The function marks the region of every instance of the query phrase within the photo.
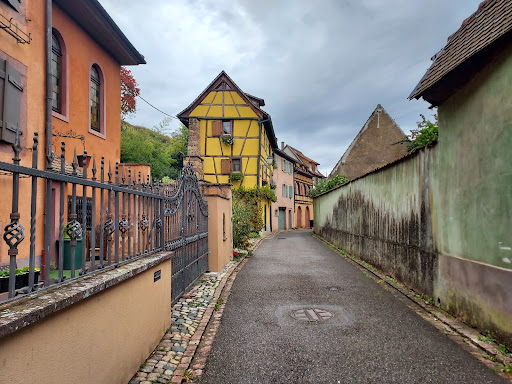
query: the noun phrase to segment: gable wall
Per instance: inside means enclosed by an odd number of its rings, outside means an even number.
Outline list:
[[[345,160],[345,164],[339,163],[338,167],[333,170],[330,177],[340,174],[345,174],[346,177],[351,180],[360,176],[372,170],[395,160],[406,153],[406,143],[392,145],[405,138],[404,133],[396,127],[395,123],[387,113],[383,112],[379,114],[375,113],[368,123],[367,127],[354,144]]]

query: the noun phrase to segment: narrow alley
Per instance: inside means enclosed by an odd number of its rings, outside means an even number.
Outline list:
[[[222,317],[222,321],[206,364],[201,383],[451,383],[505,383],[503,379],[415,313],[380,284],[368,277],[335,252],[311,235],[310,231],[292,231],[280,233],[264,241],[237,276]]]

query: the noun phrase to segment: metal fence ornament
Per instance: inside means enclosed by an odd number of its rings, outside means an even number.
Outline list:
[[[72,242],[82,237],[82,228],[80,224],[77,220],[74,220],[67,224],[65,228],[65,232]]]
[[[125,236],[127,231],[128,231],[130,226],[129,221],[125,218],[123,218],[119,223],[119,229],[123,237]]]
[[[142,231],[144,232],[148,229],[149,225],[149,222],[145,215],[143,215],[141,221],[139,222],[139,226]]]
[[[10,215],[11,221],[5,228],[3,238],[5,242],[9,245],[9,249],[8,254],[11,255],[17,255],[18,253],[17,246],[23,241],[24,237],[24,227],[19,221],[20,216],[19,213]]]
[[[111,236],[115,230],[115,222],[111,219],[113,218],[109,218],[105,223],[104,227],[106,235],[109,237],[111,237]]]

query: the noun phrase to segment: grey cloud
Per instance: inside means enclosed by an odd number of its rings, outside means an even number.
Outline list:
[[[408,96],[430,64],[430,57],[443,47],[447,37],[455,31],[463,20],[476,10],[480,0],[433,0],[429,1],[393,0],[320,0],[316,2],[301,0],[244,0],[188,1],[154,0],[150,7],[138,0],[99,0],[131,41],[147,59],[148,65],[132,68],[145,98],[162,110],[174,115],[190,104],[221,70],[225,70],[244,91],[266,99],[266,112],[271,113],[277,138],[299,148],[306,154],[321,163],[320,169],[328,174],[379,102],[406,132],[415,127],[421,113],[429,116],[428,104],[422,101],[407,101]],[[139,101],[137,114],[131,122],[152,126],[162,120],[163,115]],[[175,121],[170,128],[177,128],[179,123]]]

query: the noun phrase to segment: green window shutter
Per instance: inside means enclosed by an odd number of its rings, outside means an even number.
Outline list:
[[[293,196],[293,187],[291,186],[289,186],[289,198],[292,198]]]
[[[285,196],[285,192],[286,186],[284,183],[282,186],[282,196],[284,197]]]
[[[7,60],[0,60],[0,140],[11,144],[15,142],[16,135],[16,131],[20,123],[20,115],[21,93],[23,89],[21,85],[21,75]]]

